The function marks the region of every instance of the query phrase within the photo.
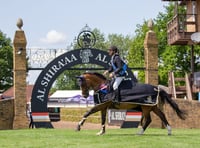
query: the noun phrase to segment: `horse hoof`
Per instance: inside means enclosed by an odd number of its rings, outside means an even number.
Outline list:
[[[136,134],[140,136],[144,134],[140,132],[138,132],[138,133]]]
[[[80,131],[81,129],[79,125],[78,125],[76,129],[74,130],[76,131]]]
[[[144,134],[144,130],[142,128],[141,131],[138,132],[137,135],[143,135]]]
[[[106,133],[101,131],[95,134],[98,136],[103,135]]]
[[[169,133],[168,132],[168,136],[171,136],[173,134]]]
[[[167,125],[168,134],[169,136],[172,135],[172,131],[171,126]]]

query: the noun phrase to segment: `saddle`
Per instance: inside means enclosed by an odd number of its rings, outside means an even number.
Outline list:
[[[119,92],[120,102],[132,102],[146,104],[155,104],[157,101],[157,97],[158,93],[157,88],[151,85],[147,84],[145,84],[137,83],[132,80],[123,80],[120,85],[118,89],[119,89]],[[102,98],[95,101],[97,101],[96,103],[101,103],[98,101],[104,102],[109,101],[107,100],[112,100],[114,93],[114,92],[111,86],[111,82],[107,84],[106,84],[102,87],[101,88],[98,95],[100,95],[97,97]],[[95,97],[94,96],[94,101],[95,99]]]

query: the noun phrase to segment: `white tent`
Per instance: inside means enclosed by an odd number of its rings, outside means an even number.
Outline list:
[[[82,93],[81,90],[57,90],[56,92],[52,94],[49,98],[48,105],[48,107],[82,107],[93,106],[94,104],[93,97],[94,91],[90,91],[89,94],[88,98],[86,98],[82,97]]]
[[[50,96],[49,99],[58,98],[70,98],[78,95],[82,95],[81,90],[58,90]],[[90,91],[90,93],[89,94],[93,96],[94,91]]]

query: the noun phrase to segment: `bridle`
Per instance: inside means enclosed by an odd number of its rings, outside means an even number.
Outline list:
[[[85,98],[87,98],[89,95],[89,88],[86,82],[86,80],[84,76],[79,76],[77,77],[78,79],[78,83],[81,88],[82,92],[82,96]]]
[[[103,84],[95,86],[91,86],[89,85],[88,87],[88,84],[92,83],[89,81],[94,81],[96,80],[91,80],[86,77],[85,75],[82,75],[77,77],[79,81],[79,85],[81,88],[82,92],[82,96],[86,98],[90,95],[89,94],[90,87],[95,87],[92,89],[96,92],[93,93],[99,93],[99,91],[102,91],[100,90],[105,89],[105,84]],[[88,79],[88,83],[87,81]]]

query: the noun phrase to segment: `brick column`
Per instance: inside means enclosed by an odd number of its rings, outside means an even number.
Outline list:
[[[14,64],[13,62],[14,76],[14,114],[13,129],[17,129],[26,128],[28,127],[28,119],[26,115],[26,72],[26,43],[27,45],[25,34],[23,30],[21,28],[23,25],[22,19],[19,19],[17,23],[17,25],[19,29],[15,33],[13,44],[13,56]]]
[[[149,20],[148,24],[149,30],[146,34],[145,41],[144,40],[145,56],[145,65],[146,69],[145,74],[145,83],[150,84],[156,86],[158,85],[158,43],[155,32],[152,30],[153,26],[153,21],[151,20]],[[160,129],[161,128],[164,128],[164,126],[161,121],[160,118],[155,115],[156,114],[151,113],[152,121],[150,127],[155,127],[155,124],[157,128],[159,124]],[[159,103],[161,102],[159,101],[158,106],[163,112],[163,104]]]
[[[151,19],[148,23],[148,26],[150,30],[146,33],[146,36],[144,41],[145,55],[145,65],[146,69],[145,74],[145,83],[153,85],[158,85],[158,43],[155,32],[152,30],[153,26],[153,23]]]

